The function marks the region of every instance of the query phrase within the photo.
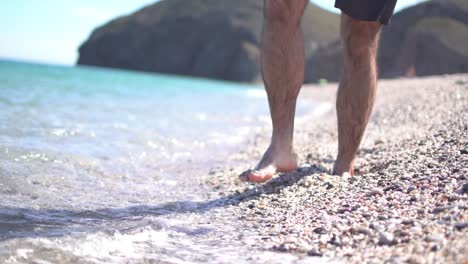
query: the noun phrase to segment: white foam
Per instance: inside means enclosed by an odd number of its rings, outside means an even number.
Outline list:
[[[248,89],[247,92],[246,91],[248,97],[262,98],[267,96],[265,90],[261,89]]]
[[[62,249],[78,256],[82,256],[104,262],[108,262],[109,260],[118,262],[124,259],[141,259],[144,257],[145,247],[149,244],[152,246],[160,246],[165,245],[169,235],[163,230],[146,229],[140,232],[132,234],[122,234],[118,232],[111,236],[101,233],[87,235],[85,239],[80,241],[80,243],[69,243],[62,245]]]

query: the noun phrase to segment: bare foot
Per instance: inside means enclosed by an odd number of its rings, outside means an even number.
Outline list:
[[[267,150],[258,164],[254,169],[251,169],[244,172],[239,176],[242,181],[247,181],[256,183],[260,183],[265,182],[269,180],[273,177],[276,172],[289,172],[295,170],[297,166],[296,154],[292,151],[278,150],[274,150],[274,148],[270,146]]]
[[[333,175],[337,175],[341,176],[345,173],[349,173],[352,176],[354,176],[354,167],[353,162],[344,162],[338,159],[337,159],[334,165],[333,171]]]

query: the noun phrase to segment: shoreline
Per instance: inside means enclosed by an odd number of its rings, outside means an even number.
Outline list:
[[[202,184],[210,186],[222,196],[229,195],[224,202],[231,204],[245,228],[256,235],[243,239],[256,241],[252,247],[261,250],[287,252],[301,257],[314,256],[323,260],[333,260],[357,263],[375,261],[422,263],[430,262],[463,263],[468,260],[468,213],[467,152],[468,74],[407,79],[383,80],[379,82],[376,103],[356,161],[357,177],[346,178],[329,175],[336,153],[336,124],[335,110],[331,109],[327,113],[296,126],[295,147],[299,157],[300,168],[293,172],[282,175],[265,184],[259,185],[246,184],[238,182],[237,175],[249,166],[253,166],[261,156],[269,141],[269,134],[255,134],[245,150],[230,157],[228,163],[236,163],[235,167],[214,168],[208,177],[202,178]],[[337,84],[322,85],[306,85],[301,92],[301,98],[334,104]]]

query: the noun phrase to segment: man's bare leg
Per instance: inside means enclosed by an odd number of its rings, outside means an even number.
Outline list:
[[[342,13],[341,20],[341,36],[343,48],[344,60],[344,72],[339,86],[336,105],[338,120],[338,154],[333,173],[337,176],[347,172],[354,176],[354,171],[353,162],[369,119],[370,114],[374,103],[377,81],[377,76],[376,55],[378,46],[379,34],[381,25],[380,22],[371,22],[356,20]]]
[[[264,0],[264,26],[262,36],[262,72],[268,98],[273,127],[273,131],[270,145],[254,170],[248,170],[241,175],[241,179],[254,182],[263,182],[269,180],[277,172],[288,172],[297,168],[296,156],[293,149],[293,140],[294,120],[297,97],[304,80],[304,69],[305,59],[303,38],[300,25],[301,18],[308,1],[304,0]]]

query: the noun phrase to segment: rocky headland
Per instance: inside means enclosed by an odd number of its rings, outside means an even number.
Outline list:
[[[259,82],[261,78],[259,63],[263,0],[164,0],[143,8],[135,13],[117,18],[94,30],[90,36],[80,47],[78,65],[86,65],[172,74],[242,82]],[[414,6],[397,13],[393,18],[391,24],[383,29],[379,58],[380,75],[385,78],[392,78],[402,76],[421,76],[468,72],[468,4],[463,0],[432,0]],[[315,82],[321,79],[332,81],[339,81],[341,70],[341,49],[339,41],[339,15],[323,10],[310,2],[304,15],[302,24],[305,40],[307,67],[306,72],[306,82]]]

